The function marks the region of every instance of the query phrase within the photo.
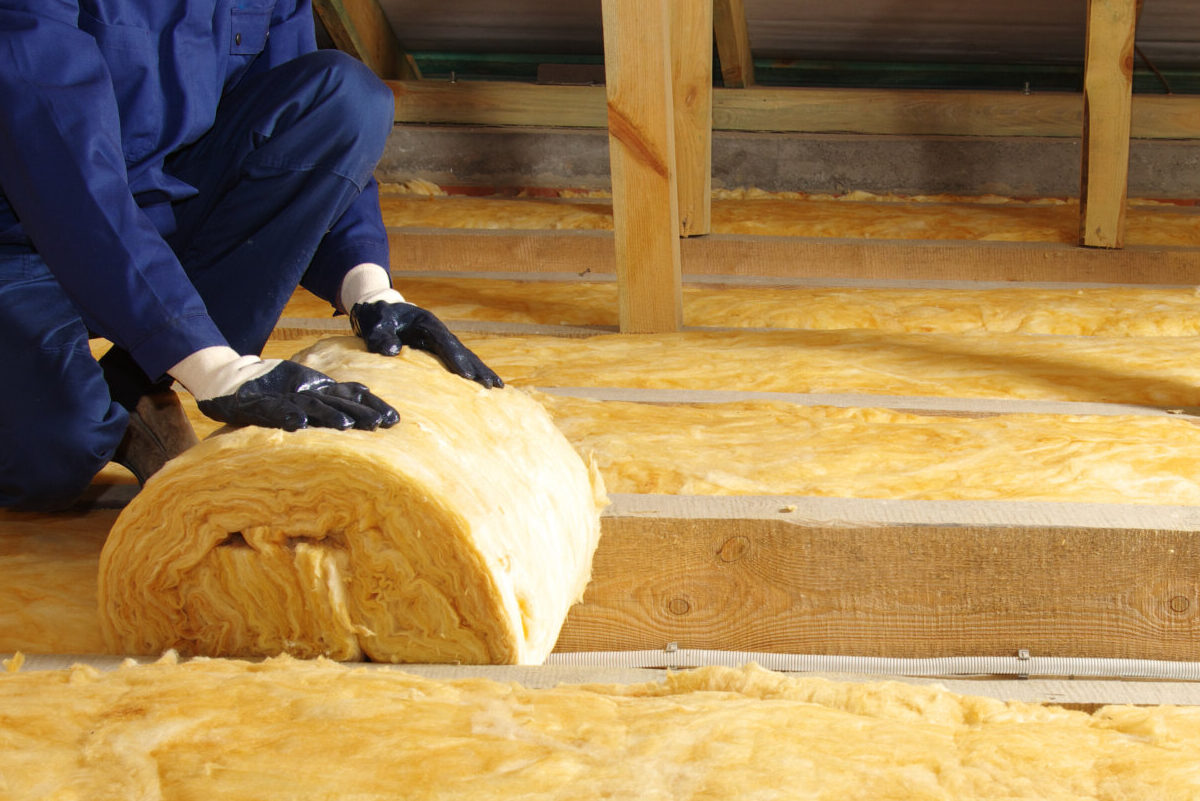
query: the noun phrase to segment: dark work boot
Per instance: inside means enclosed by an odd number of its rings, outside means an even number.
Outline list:
[[[199,442],[177,396],[173,391],[166,390],[143,395],[131,411],[127,430],[112,459],[130,471],[142,485],[168,461]]]

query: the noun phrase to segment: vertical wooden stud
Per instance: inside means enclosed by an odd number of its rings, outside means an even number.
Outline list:
[[[618,279],[620,331],[642,333],[677,331],[682,321],[680,251],[670,47],[669,0],[602,0],[608,125],[613,199],[615,254]]]
[[[1082,146],[1080,244],[1093,247],[1118,248],[1123,245],[1128,174],[1133,62],[1136,21],[1136,0],[1088,0],[1084,85],[1084,124]]]
[[[754,70],[749,41],[746,17],[743,0],[714,0],[713,19],[718,53],[724,85],[730,88],[739,88],[753,86],[755,82]]]
[[[713,7],[712,0],[673,0],[670,5],[675,140],[680,223],[679,234],[684,236],[709,234],[711,223],[712,121],[712,79]]]

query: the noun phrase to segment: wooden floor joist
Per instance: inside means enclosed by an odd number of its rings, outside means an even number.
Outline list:
[[[775,497],[618,496],[607,514],[592,584],[569,617],[557,647],[562,651],[678,647],[923,658],[956,654],[1014,655],[1023,648],[1037,655],[1200,660],[1200,594],[1196,565],[1200,563],[1200,510],[1190,508],[963,502],[917,502]]]
[[[1139,246],[1113,252],[1046,243],[834,239],[715,234],[680,242],[681,271],[688,275],[729,275],[887,280],[1077,282],[1128,284],[1194,285],[1200,275],[1200,250],[1190,248]],[[391,228],[392,269],[398,273],[413,271],[605,274],[616,273],[611,231],[512,231]]]
[[[559,652],[658,649],[667,646],[768,652],[924,658],[969,655],[1013,655],[1023,649],[1040,656],[1200,661],[1200,591],[1195,570],[1200,561],[1200,509],[1086,504],[902,501],[774,496],[616,496],[604,519],[590,587],[568,617],[557,646]],[[94,569],[113,512],[100,510],[68,518],[22,524],[5,516],[6,548],[0,557],[6,597],[17,591],[21,600],[0,621],[0,650],[40,653],[37,643],[13,637],[25,619],[51,634],[38,640],[56,652],[95,653],[104,650],[96,629]],[[36,587],[38,559],[57,560],[67,581]]]

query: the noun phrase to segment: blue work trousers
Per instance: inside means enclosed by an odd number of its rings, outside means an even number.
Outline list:
[[[304,55],[246,82],[222,101],[212,129],[196,143],[167,160],[167,171],[195,187],[198,194],[174,205],[176,229],[167,239],[228,343],[242,354],[260,353],[285,304],[304,277],[324,236],[366,187],[374,191],[372,172],[381,155],[393,116],[392,95],[362,64],[338,52],[321,51]],[[0,254],[0,484],[0,505],[36,509],[62,508],[76,499],[111,458],[128,424],[128,408],[156,384],[117,348],[99,364],[91,355],[88,330],[38,253]],[[330,299],[337,289],[336,275],[316,278],[317,292]]]

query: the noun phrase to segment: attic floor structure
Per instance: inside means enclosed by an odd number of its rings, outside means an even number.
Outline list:
[[[569,615],[556,649],[561,653],[681,647],[791,653],[908,657],[1032,654],[1197,661],[1200,532],[1200,296],[1191,284],[1057,281],[1053,259],[1039,265],[1042,281],[970,281],[970,264],[954,279],[904,279],[908,262],[889,263],[887,279],[684,273],[684,329],[668,334],[618,334],[613,273],[600,270],[464,270],[411,264],[403,244],[436,231],[452,238],[438,246],[449,255],[457,231],[487,237],[593,236],[605,226],[605,197],[471,198],[391,189],[383,200],[396,251],[395,282],[408,299],[431,309],[512,386],[539,399],[574,446],[600,466],[611,498],[589,588]],[[135,486],[113,465],[97,478],[93,494],[100,504],[53,517],[6,511],[0,519],[0,650],[47,654],[105,652],[96,623],[95,568],[108,527]],[[1061,241],[1067,201],[953,198],[742,196],[714,202],[714,230],[746,224],[804,245],[830,236],[888,247],[943,241],[961,247],[981,245],[999,232],[1017,249]],[[1198,265],[1200,212],[1188,203],[1132,201],[1129,240]],[[350,333],[322,302],[299,292],[285,312],[265,355],[285,358],[322,338]],[[191,410],[202,437],[218,427]]]

